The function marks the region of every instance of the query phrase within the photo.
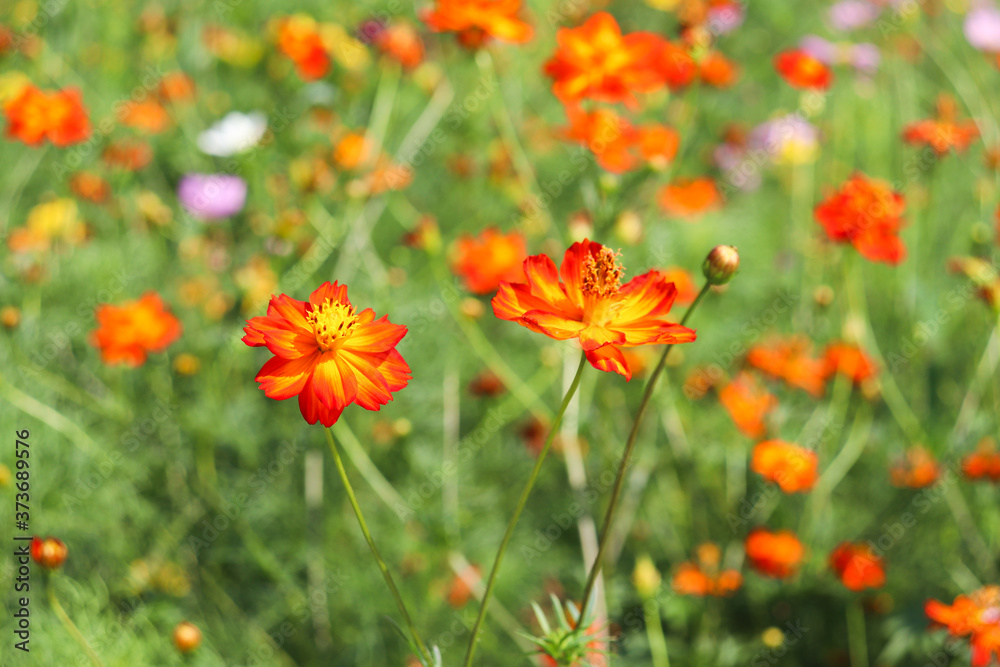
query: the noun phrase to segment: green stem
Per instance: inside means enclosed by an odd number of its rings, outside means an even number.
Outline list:
[[[421,639],[414,625],[386,564],[379,552],[369,531],[367,524],[348,477],[330,428],[324,430],[338,471],[363,534],[391,593],[416,645],[427,665],[433,664],[431,655]]]
[[[601,570],[602,562],[611,534],[611,529],[622,491],[626,471],[630,466],[640,425],[651,398],[658,379],[664,368],[665,363],[673,345],[668,345],[662,355],[647,384],[622,456],[619,463],[610,501],[605,516],[597,555],[590,571],[582,599],[581,608],[583,614],[588,614],[588,606],[598,576]],[[706,283],[679,323],[685,325],[709,289],[710,284]],[[586,623],[579,623],[580,628],[586,627]]]
[[[518,501],[516,508],[507,526],[490,573],[477,617],[472,629],[469,643],[463,663],[465,667],[471,667],[476,648],[477,638],[488,607],[504,556],[516,526],[527,502],[536,480],[559,427],[564,414],[580,383],[581,376],[586,363],[586,356],[582,354],[575,376],[550,427],[547,438]]]
[[[46,585],[48,597],[51,607],[66,629],[88,656],[94,665],[98,667],[104,667],[103,662],[93,649],[79,630],[72,621],[56,597],[53,581],[47,577]]]
[[[850,661],[851,667],[868,667],[869,663],[868,656],[864,611],[859,600],[855,599],[847,605],[847,624]]]
[[[659,612],[659,602],[655,597],[647,598],[644,611],[647,637],[649,643],[653,667],[670,667],[670,661]]]

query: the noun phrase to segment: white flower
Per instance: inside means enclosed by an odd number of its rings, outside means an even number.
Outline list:
[[[246,114],[237,111],[233,111],[198,136],[197,143],[200,150],[207,154],[220,157],[224,157],[247,151],[255,145],[263,136],[267,129],[267,118],[264,113],[257,111]]]

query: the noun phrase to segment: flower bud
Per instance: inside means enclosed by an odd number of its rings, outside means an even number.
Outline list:
[[[662,583],[662,576],[651,559],[647,556],[642,556],[637,560],[633,574],[633,583],[640,596],[644,598],[649,598],[654,596]]]
[[[733,246],[720,245],[715,247],[708,255],[703,265],[703,272],[709,283],[714,286],[723,285],[729,282],[739,267],[739,255],[737,249]]]
[[[176,626],[173,633],[173,641],[176,648],[182,653],[189,653],[195,650],[201,645],[202,634],[198,627],[188,621],[183,621]]]
[[[53,570],[59,568],[66,559],[68,552],[66,545],[61,541],[52,537],[47,537],[43,539],[36,536],[32,539],[31,548],[31,554],[33,559],[44,568]]]

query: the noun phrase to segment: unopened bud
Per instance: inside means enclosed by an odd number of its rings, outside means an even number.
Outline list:
[[[633,583],[637,591],[644,598],[649,598],[655,595],[661,584],[662,578],[660,573],[651,559],[647,556],[642,556],[637,560],[633,574]]]
[[[62,565],[68,554],[68,550],[66,546],[62,541],[52,537],[47,537],[43,539],[36,536],[33,538],[30,549],[32,558],[41,566],[46,569],[57,569]]]
[[[733,246],[720,245],[715,247],[708,255],[703,265],[703,272],[710,285],[723,285],[729,282],[739,267],[739,255],[737,249]]]
[[[202,634],[198,627],[188,621],[183,621],[176,626],[173,633],[173,641],[176,648],[182,653],[189,653],[197,649],[200,645],[202,638]]]

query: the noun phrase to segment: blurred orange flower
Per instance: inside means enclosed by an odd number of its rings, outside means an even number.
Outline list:
[[[376,321],[374,311],[369,308],[358,313],[347,297],[347,286],[326,282],[314,291],[305,303],[283,294],[270,299],[266,316],[250,318],[242,341],[249,346],[266,347],[275,356],[265,363],[255,378],[268,398],[283,400],[298,395],[300,412],[309,424],[321,423],[330,428],[348,404],[354,403],[368,410],[376,411],[393,398],[392,393],[405,387],[411,377],[409,367],[395,347],[407,332],[406,326],[393,324],[384,316]]]
[[[722,202],[721,195],[714,181],[706,176],[690,180],[679,180],[665,186],[659,192],[658,199],[660,206],[667,214],[692,222],[705,213],[720,207]]]
[[[178,70],[165,74],[158,85],[157,91],[160,98],[167,102],[176,103],[190,100],[194,98],[196,90],[194,82],[186,73]]]
[[[33,560],[45,569],[52,570],[59,568],[64,562],[68,554],[68,550],[65,544],[59,539],[52,537],[41,538],[36,536],[32,539],[30,550]]]
[[[110,194],[110,186],[103,178],[91,172],[85,171],[78,171],[71,176],[69,184],[72,191],[80,198],[99,204],[106,202]]]
[[[875,554],[869,545],[862,543],[853,543],[845,541],[838,545],[832,552],[829,559],[829,564],[832,570],[837,574],[844,586],[853,591],[860,591],[870,588],[874,589],[882,587],[885,582],[885,567],[883,559]]]
[[[557,31],[557,49],[553,56],[545,65],[544,72],[553,79],[553,93],[564,103],[587,99],[611,103],[624,102],[634,103],[634,94],[651,92],[665,86],[664,61],[665,40],[650,32],[635,32],[624,36],[614,16],[606,12],[597,12],[578,28],[562,28]]]
[[[775,57],[774,64],[776,70],[793,88],[826,90],[830,86],[833,76],[829,67],[814,57],[801,50],[795,49],[780,53]]]
[[[762,437],[766,432],[766,428],[764,420],[767,414],[777,407],[777,399],[763,388],[757,378],[747,372],[741,372],[735,379],[719,390],[719,400],[730,415],[738,429],[746,436],[752,438]]]
[[[460,574],[454,575],[447,594],[447,600],[449,605],[455,609],[459,609],[465,606],[471,598],[473,592],[471,587],[465,582],[468,580],[475,582],[481,580],[481,567],[474,565],[470,565]]]
[[[675,304],[680,305],[691,305],[697,296],[698,291],[691,273],[682,267],[669,267],[663,270],[664,275],[668,281],[673,282],[677,290],[677,294],[675,300]]]
[[[951,635],[956,637],[969,636],[972,653],[972,667],[986,667],[992,663],[993,656],[1000,660],[1000,587],[993,585],[976,590],[969,595],[960,595],[955,598],[952,605],[946,605],[936,600],[928,600],[925,604],[925,613],[935,624],[945,627]]]
[[[630,380],[631,370],[620,348],[650,344],[683,343],[695,340],[695,331],[665,320],[676,296],[676,287],[656,269],[620,285],[624,271],[615,252],[601,244],[586,240],[572,244],[566,252],[560,270],[547,255],[530,256],[524,263],[525,283],[503,282],[492,303],[497,318],[512,321],[557,340],[578,339],[590,363],[599,370],[618,373]]]
[[[845,343],[832,343],[826,347],[824,357],[829,366],[829,373],[839,372],[849,378],[855,383],[860,383],[876,376],[878,372],[878,366],[856,345]]]
[[[938,97],[936,118],[913,122],[904,127],[903,138],[907,143],[932,147],[939,157],[944,155],[953,149],[957,152],[963,152],[979,135],[978,125],[971,120],[961,122],[957,121],[957,106],[954,99],[945,93]]]
[[[422,19],[432,30],[440,32],[457,32],[463,43],[472,46],[478,46],[486,36],[505,42],[514,43],[525,43],[533,37],[533,28],[518,17],[522,9],[522,0],[436,0],[434,8],[423,14]]]
[[[934,484],[940,476],[940,467],[930,452],[920,445],[908,448],[903,459],[895,463],[890,470],[890,476],[893,485],[898,487],[923,488]]]
[[[588,112],[581,109],[576,105],[567,105],[566,112],[571,124],[565,131],[565,138],[584,144],[594,154],[599,165],[611,173],[621,173],[637,168],[643,159],[659,169],[666,167],[675,157],[679,144],[679,137],[673,129],[662,125],[652,125],[636,128],[626,119],[609,109],[598,109]]]
[[[763,528],[757,528],[750,532],[745,541],[745,549],[750,566],[758,572],[763,575],[775,578],[787,578],[793,576],[797,571],[805,555],[805,548],[793,531],[788,530],[773,532]]]
[[[149,353],[161,352],[178,339],[182,331],[181,323],[167,308],[159,294],[150,290],[139,299],[118,305],[102,304],[97,307],[96,316],[98,327],[91,335],[91,344],[100,350],[103,362],[107,364],[124,364],[136,367],[144,364]]]
[[[476,294],[485,294],[496,291],[503,281],[512,282],[518,280],[523,274],[522,265],[527,256],[526,242],[524,236],[516,231],[504,235],[496,227],[484,229],[476,238],[465,234],[456,241],[456,251],[452,264],[452,269],[455,274],[462,277],[468,290]]]
[[[1000,482],[1000,452],[997,452],[995,441],[991,438],[984,438],[979,443],[975,452],[968,455],[962,460],[962,472],[968,478],[974,480],[988,480],[995,483]]]
[[[356,168],[371,157],[372,149],[363,132],[349,132],[340,139],[334,150],[333,157],[334,161],[340,168],[348,170]]]
[[[423,43],[416,29],[408,23],[393,23],[380,31],[373,42],[379,50],[398,62],[404,67],[410,69],[415,68],[423,62],[425,52]]]
[[[893,191],[886,181],[870,179],[861,173],[854,175],[836,192],[817,206],[814,213],[816,219],[824,228],[829,238],[836,242],[850,242],[866,258],[872,261],[898,264],[906,257],[906,249],[898,234],[904,223],[902,216],[905,209],[905,202],[902,195]]]
[[[795,444],[779,440],[769,440],[758,443],[754,448],[750,465],[751,470],[761,475],[767,480],[778,484],[784,493],[806,492],[812,489],[817,479],[818,458],[815,452]]]
[[[699,545],[697,550],[695,562],[685,562],[679,566],[672,579],[672,587],[677,594],[702,597],[707,596],[729,596],[742,586],[743,578],[740,572],[736,570],[727,570],[719,571],[719,565],[720,553],[717,545],[710,543]]]
[[[719,88],[729,87],[736,82],[738,71],[736,65],[720,53],[716,51],[711,51],[704,56],[698,64],[699,74],[702,80],[709,85]]]
[[[102,153],[102,159],[110,166],[132,171],[137,171],[150,163],[153,156],[152,150],[148,143],[140,140],[121,140],[108,144]]]
[[[303,80],[310,81],[321,78],[329,71],[330,57],[326,50],[316,21],[309,16],[299,14],[279,20],[278,28],[277,44],[279,49],[295,63],[298,73]]]
[[[90,136],[91,130],[87,112],[83,105],[81,93],[75,88],[67,88],[60,91],[45,92],[32,85],[26,85],[3,105],[7,120],[7,136],[33,146],[40,145],[46,138],[54,145],[64,147],[84,141]]]
[[[822,396],[825,389],[825,382],[830,372],[827,361],[811,357],[812,344],[804,336],[791,336],[786,338],[775,339],[767,343],[753,346],[748,352],[747,361],[750,365],[773,377],[782,379],[789,384],[805,390],[816,397]]]
[[[166,130],[170,123],[170,117],[162,105],[156,100],[151,99],[138,102],[130,102],[124,106],[120,112],[120,118],[124,125],[137,129],[149,134],[158,134]]]

